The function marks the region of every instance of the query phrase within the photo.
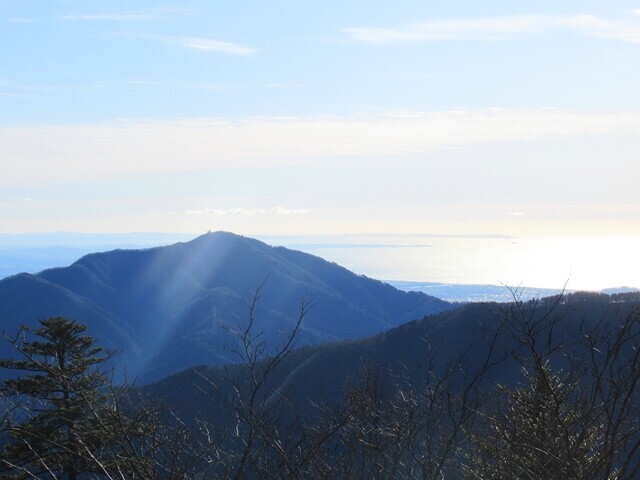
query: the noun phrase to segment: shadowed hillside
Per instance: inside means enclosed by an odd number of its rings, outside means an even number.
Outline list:
[[[143,250],[118,250],[87,255],[68,267],[46,270],[36,275],[20,274],[0,281],[0,315],[5,333],[15,332],[20,324],[32,324],[38,319],[53,316],[69,317],[87,325],[89,334],[96,337],[101,344],[120,353],[116,360],[126,367],[129,375],[147,380],[160,378],[188,367],[201,364],[217,365],[231,362],[236,359],[225,347],[233,340],[228,331],[242,327],[247,320],[247,301],[251,300],[258,286],[262,285],[262,299],[256,312],[260,322],[255,326],[263,332],[268,348],[273,348],[297,320],[301,299],[314,303],[297,340],[299,346],[368,336],[423,316],[452,308],[450,304],[424,294],[402,292],[384,283],[357,275],[337,265],[310,255],[228,233],[219,232],[204,235],[189,242]],[[0,354],[7,355],[7,345],[2,344]]]
[[[588,293],[577,293],[562,297],[554,297],[525,303],[519,313],[511,310],[515,304],[475,303],[410,322],[371,337],[350,341],[306,347],[293,352],[269,376],[265,392],[287,392],[288,398],[297,409],[308,414],[318,411],[316,405],[338,403],[347,388],[361,377],[364,369],[376,371],[383,385],[392,392],[395,385],[408,384],[418,392],[431,371],[442,375],[453,374],[454,384],[467,382],[469,377],[455,377],[464,371],[468,375],[481,367],[489,355],[493,364],[483,379],[488,387],[496,383],[515,386],[524,380],[521,366],[515,359],[518,341],[507,330],[502,330],[506,318],[521,317],[520,321],[545,323],[544,316],[551,313],[549,321],[555,324],[552,337],[546,338],[547,331],[542,329],[538,332],[540,345],[547,341],[569,346],[581,338],[583,331],[607,321],[614,330],[622,318],[640,307],[640,297],[634,293],[611,295]],[[149,386],[147,390],[155,398],[163,398],[175,410],[187,418],[200,414],[212,421],[223,406],[215,404],[212,384],[223,391],[246,374],[247,366],[233,365],[221,367],[202,366],[179,373]],[[587,356],[591,353],[578,349],[572,352],[578,356]],[[490,342],[495,335],[497,340],[488,355]],[[555,367],[564,368],[561,361]]]

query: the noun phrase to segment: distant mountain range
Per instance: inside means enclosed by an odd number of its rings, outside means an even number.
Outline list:
[[[306,317],[297,341],[299,346],[360,338],[378,333],[414,319],[451,309],[454,305],[419,292],[404,292],[382,282],[358,275],[318,257],[281,247],[272,247],[260,241],[224,232],[205,234],[189,242],[141,250],[117,250],[86,255],[68,267],[48,269],[37,274],[22,273],[0,280],[0,316],[3,332],[14,333],[20,324],[34,325],[36,320],[52,316],[70,317],[88,326],[88,333],[96,338],[98,343],[120,353],[116,358],[119,366],[126,366],[128,375],[146,381],[158,379],[196,365],[219,365],[232,362],[237,359],[228,348],[235,339],[229,332],[243,327],[248,320],[248,306],[258,286],[264,284],[256,312],[257,324],[268,351],[276,346],[295,323],[302,298],[314,305]],[[11,355],[6,342],[0,345],[0,357]]]

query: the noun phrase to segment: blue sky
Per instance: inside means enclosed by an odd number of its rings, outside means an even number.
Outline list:
[[[158,231],[182,233],[224,229],[246,234],[393,233],[494,233],[510,235],[640,235],[640,92],[640,3],[621,1],[490,1],[212,2],[206,1],[0,0],[0,230],[5,233],[52,231],[105,232]]]

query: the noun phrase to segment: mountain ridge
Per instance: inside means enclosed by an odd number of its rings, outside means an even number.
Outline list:
[[[355,274],[336,264],[308,254],[266,244],[257,240],[225,232],[207,233],[190,241],[166,246],[132,250],[119,249],[85,255],[67,267],[48,269],[36,274],[19,274],[0,280],[0,315],[5,332],[16,331],[19,323],[33,324],[38,319],[53,316],[66,316],[87,324],[89,333],[109,349],[121,352],[118,364],[127,366],[129,373],[145,380],[155,379],[199,363],[222,364],[232,361],[232,354],[225,349],[234,338],[227,329],[238,329],[247,320],[247,303],[261,284],[261,298],[256,311],[267,342],[272,344],[295,323],[302,298],[315,304],[308,314],[299,338],[300,345],[364,337],[427,314],[450,309],[454,305],[420,293],[400,291],[385,283]]]
[[[309,345],[291,352],[265,380],[265,391],[270,393],[287,392],[287,400],[295,411],[312,416],[320,412],[317,406],[331,406],[339,402],[351,383],[362,377],[364,368],[372,369],[384,379],[380,383],[392,391],[397,384],[404,383],[420,391],[430,373],[459,375],[458,381],[467,381],[463,376],[481,368],[490,348],[494,349],[492,366],[484,381],[487,386],[499,384],[505,386],[518,385],[524,381],[522,367],[511,354],[503,358],[505,352],[514,352],[518,342],[505,331],[491,347],[490,339],[502,327],[506,315],[516,315],[504,304],[489,302],[468,304],[406,323],[369,337],[319,345]],[[142,391],[164,402],[173,411],[189,422],[198,415],[215,422],[217,411],[223,408],[217,403],[249,370],[247,364],[223,366],[201,365],[178,373],[147,386]],[[640,294],[622,294],[610,295],[578,292],[565,296],[566,301],[556,302],[553,297],[521,304],[522,314],[530,320],[543,318],[550,313],[557,320],[553,341],[559,344],[565,339],[569,345],[582,335],[581,326],[605,325],[608,321],[613,329],[621,318],[640,308]]]

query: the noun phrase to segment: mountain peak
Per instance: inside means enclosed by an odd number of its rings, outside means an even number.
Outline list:
[[[280,247],[275,249],[261,241],[227,232],[209,232],[187,242],[141,250],[118,250],[87,255],[68,267],[46,270],[31,277],[0,280],[0,317],[9,321],[3,326],[8,333],[16,329],[19,323],[31,323],[50,316],[66,316],[88,325],[88,332],[102,344],[122,352],[122,363],[127,365],[129,374],[157,378],[193,365],[229,363],[236,360],[224,347],[234,341],[228,331],[244,327],[247,321],[247,305],[259,285],[263,285],[256,315],[258,329],[262,332],[268,349],[280,344],[283,335],[290,331],[298,316],[301,299],[312,300],[315,306],[305,319],[298,341],[300,345],[355,338],[377,333],[407,321],[450,308],[449,304],[424,294],[402,292],[382,282],[357,275],[335,264],[309,254]]]

